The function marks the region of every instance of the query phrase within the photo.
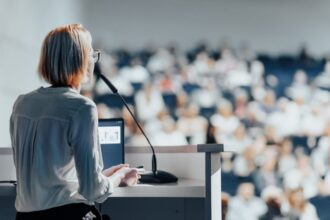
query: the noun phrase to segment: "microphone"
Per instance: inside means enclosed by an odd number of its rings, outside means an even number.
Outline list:
[[[127,109],[134,120],[139,129],[147,141],[152,151],[152,172],[141,174],[141,178],[139,180],[140,182],[145,183],[170,183],[177,182],[178,178],[174,175],[168,172],[159,170],[157,168],[157,160],[154,148],[149,139],[140,125],[137,119],[133,113],[130,109],[127,103],[123,97],[118,93],[118,89],[102,74],[99,72],[94,71],[94,74],[104,81],[107,86],[109,87],[113,94],[119,96],[125,107]]]

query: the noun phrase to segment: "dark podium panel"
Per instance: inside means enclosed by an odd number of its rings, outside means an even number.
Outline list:
[[[138,219],[149,220],[193,220],[200,220],[204,219],[204,204],[205,202],[203,198],[109,198],[106,202],[101,205],[102,214],[106,214],[111,217],[111,220],[134,220]]]

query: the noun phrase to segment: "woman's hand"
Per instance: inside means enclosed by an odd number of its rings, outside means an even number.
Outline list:
[[[109,168],[102,171],[103,174],[108,177],[112,176],[113,174],[119,170],[124,167],[127,167],[128,169],[129,165],[130,164],[118,164],[120,165],[113,166]]]
[[[121,165],[114,166],[103,171],[102,173],[106,176],[111,180],[115,187],[120,186],[131,186],[135,185],[140,177],[140,176],[135,168],[129,168],[129,165],[127,164],[119,164]]]
[[[138,180],[140,177],[140,175],[139,175],[137,170],[133,168],[134,169],[131,169],[127,172],[125,176],[121,181],[120,185],[118,186],[131,186],[136,185]]]

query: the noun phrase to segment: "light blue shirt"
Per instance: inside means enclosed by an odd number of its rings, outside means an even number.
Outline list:
[[[27,94],[19,96],[14,105],[10,121],[10,131],[17,176],[17,193],[15,206],[18,211],[23,212],[37,211],[72,203],[81,203],[91,204],[104,201],[113,191],[113,185],[111,179],[102,174],[103,164],[98,137],[98,119],[96,106],[93,101],[79,94],[76,90],[65,87],[46,88],[42,87]]]

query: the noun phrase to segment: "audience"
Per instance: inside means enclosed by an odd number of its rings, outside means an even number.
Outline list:
[[[318,61],[308,62],[304,59],[284,56],[277,58],[264,55],[247,57],[227,47],[214,51],[204,45],[200,45],[186,54],[174,47],[169,48],[149,49],[137,52],[119,51],[107,54],[102,51],[99,69],[106,75],[126,98],[155,146],[160,145],[175,145],[223,142],[234,150],[235,154],[227,154],[222,157],[223,171],[233,184],[225,184],[232,189],[223,188],[228,203],[226,219],[318,219],[318,215],[330,217],[309,202],[314,198],[330,196],[330,61]],[[138,146],[148,145],[123,106],[114,100],[103,83],[96,80],[94,85],[83,88],[83,93],[95,99],[99,110],[99,117],[121,117],[125,119],[127,145]],[[229,195],[236,190],[238,195]]]

